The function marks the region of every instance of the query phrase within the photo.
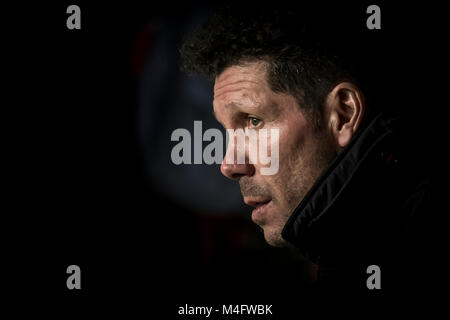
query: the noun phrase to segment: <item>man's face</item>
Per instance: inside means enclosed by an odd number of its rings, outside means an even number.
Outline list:
[[[289,217],[315,181],[336,155],[335,151],[325,130],[321,132],[315,132],[310,122],[306,119],[294,97],[284,93],[275,93],[269,88],[266,78],[266,68],[264,63],[250,63],[244,66],[233,66],[228,68],[216,78],[214,89],[214,112],[217,118],[226,129],[252,128],[256,130],[265,129],[279,129],[279,171],[273,175],[262,175],[260,169],[267,166],[257,162],[252,164],[247,161],[242,164],[223,162],[221,166],[221,171],[226,177],[239,181],[245,204],[255,207],[252,213],[252,220],[263,229],[266,241],[273,246],[283,246],[287,244],[281,236],[281,232]],[[227,153],[235,152],[233,143],[229,143]],[[246,156],[246,161],[249,156],[247,149]]]

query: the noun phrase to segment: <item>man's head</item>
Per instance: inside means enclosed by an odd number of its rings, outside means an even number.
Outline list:
[[[360,125],[366,110],[363,94],[357,86],[350,70],[333,50],[312,38],[310,34],[297,25],[297,17],[292,14],[277,14],[264,12],[252,17],[220,13],[191,39],[185,42],[182,51],[185,69],[205,74],[215,81],[214,90],[214,112],[219,122],[227,129],[279,129],[279,171],[273,175],[261,175],[262,164],[248,162],[249,155],[247,150],[245,164],[223,162],[220,169],[224,175],[239,182],[245,203],[256,208],[252,213],[252,220],[263,229],[266,242],[275,246],[285,245],[281,232],[287,220],[317,179],[347,144]],[[235,153],[233,144],[229,144],[228,153]]]

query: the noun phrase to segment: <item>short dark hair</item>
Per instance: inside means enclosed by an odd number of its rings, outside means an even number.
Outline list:
[[[345,16],[339,15],[333,7],[325,11],[314,8],[305,8],[298,10],[263,7],[256,8],[228,7],[221,8],[202,26],[186,39],[181,48],[182,70],[189,73],[203,74],[212,80],[228,67],[254,61],[263,61],[267,63],[267,81],[272,91],[288,93],[293,95],[317,129],[321,126],[323,102],[330,90],[339,82],[348,81],[358,84],[358,67],[357,60],[358,48],[349,55],[348,44],[340,43],[342,35],[337,31],[352,32],[351,38],[357,41],[354,30],[361,30],[361,26],[355,28],[353,23],[355,19],[350,20]]]

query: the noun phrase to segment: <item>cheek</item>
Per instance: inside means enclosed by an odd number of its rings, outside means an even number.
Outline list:
[[[284,126],[280,127],[279,146],[279,170],[277,174],[271,177],[268,177],[272,186],[272,190],[277,194],[277,198],[281,200],[287,197],[287,194],[291,192],[291,189],[296,189],[301,182],[305,167],[305,159],[307,151],[307,142],[309,135],[310,129],[305,121],[298,120],[289,122]]]
[[[305,147],[306,142],[310,129],[306,122],[300,119],[296,121],[290,121],[280,128],[279,148],[280,156],[280,163],[287,164],[291,163],[293,159],[295,159],[301,156]]]

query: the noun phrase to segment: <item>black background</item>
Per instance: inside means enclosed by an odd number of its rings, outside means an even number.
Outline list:
[[[215,305],[228,303],[247,304],[274,304],[278,315],[294,312],[301,314],[304,307],[299,268],[304,266],[285,249],[274,249],[264,245],[260,236],[257,250],[232,251],[225,249],[217,254],[212,262],[205,263],[201,251],[201,238],[198,234],[198,217],[160,194],[147,183],[137,142],[136,123],[136,80],[132,68],[133,43],[140,28],[152,17],[179,17],[192,4],[124,2],[63,2],[33,4],[21,3],[3,8],[5,38],[6,90],[2,108],[6,113],[6,184],[4,217],[5,280],[12,285],[4,290],[17,304],[16,312],[41,311],[59,318],[93,315],[123,315],[133,319],[137,314],[162,318],[176,318],[177,307],[184,304]],[[384,52],[393,59],[373,61],[392,71],[386,78],[396,96],[389,96],[400,112],[411,116],[412,133],[422,132],[412,142],[418,145],[418,153],[429,154],[432,161],[439,157],[442,136],[432,134],[435,127],[430,114],[443,109],[434,105],[441,69],[441,46],[445,38],[439,8],[428,5],[378,3],[382,11],[382,28],[379,32]],[[82,272],[82,290],[67,290],[66,285],[66,267],[72,264],[80,265]],[[68,30],[66,9],[69,4],[79,4],[82,14],[82,30]],[[240,219],[234,227],[258,233],[249,220]],[[361,15],[361,28],[365,28],[365,3],[351,7]],[[347,310],[357,310],[355,301],[346,301],[340,306]],[[381,293],[374,293],[374,305]]]

